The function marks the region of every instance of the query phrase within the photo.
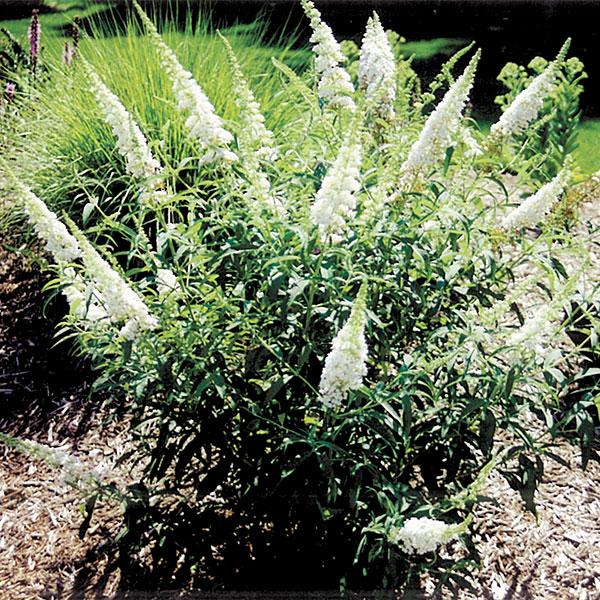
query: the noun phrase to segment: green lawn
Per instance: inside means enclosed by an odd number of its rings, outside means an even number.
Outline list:
[[[575,152],[576,161],[584,172],[590,174],[600,170],[600,119],[589,119],[583,121],[579,127],[578,136],[578,142],[579,146]]]

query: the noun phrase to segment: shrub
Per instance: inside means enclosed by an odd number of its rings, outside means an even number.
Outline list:
[[[57,262],[54,290],[64,292],[72,307],[66,323],[99,368],[97,386],[128,395],[133,419],[134,455],[144,469],[139,481],[121,494],[125,526],[119,537],[124,573],[134,585],[158,586],[184,580],[206,585],[297,587],[392,587],[416,584],[423,571],[435,574],[441,582],[458,581],[468,562],[447,560],[437,548],[459,537],[468,544],[469,516],[490,471],[498,467],[534,511],[533,496],[560,420],[558,396],[572,348],[558,343],[567,326],[560,317],[578,289],[587,297],[598,293],[595,280],[584,289],[587,251],[572,234],[542,224],[570,183],[570,161],[516,207],[520,186],[507,188],[497,167],[496,147],[531,133],[556,72],[563,68],[566,46],[537,85],[523,89],[485,140],[464,115],[480,52],[462,64],[469,47],[450,60],[427,94],[411,83],[416,102],[407,102],[407,66],[393,70],[389,41],[375,16],[369,23],[369,50],[360,53],[357,82],[344,70],[344,54],[309,0],[302,3],[312,26],[316,64],[302,77],[281,62],[237,58],[235,38],[229,44],[204,32],[174,52],[175,34],[161,35],[139,8],[146,39],[131,33],[111,46],[82,44],[83,61],[57,75],[21,113],[21,129],[36,123],[26,149],[13,139],[12,185],[17,201]],[[568,417],[581,420],[586,452],[593,454],[585,410],[576,409]],[[204,59],[199,85],[182,64],[194,65],[193,47]],[[260,81],[244,80],[249,66],[263,69]],[[562,258],[577,254],[575,266],[563,265]]]

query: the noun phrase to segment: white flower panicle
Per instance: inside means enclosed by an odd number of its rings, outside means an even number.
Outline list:
[[[203,164],[219,161],[228,162],[233,162],[237,160],[237,155],[228,148],[233,138],[232,134],[224,128],[222,120],[216,113],[214,107],[200,86],[194,79],[192,74],[182,67],[173,51],[164,41],[153,24],[138,3],[133,3],[148,33],[156,48],[165,69],[171,78],[178,109],[188,114],[185,125],[191,138],[197,142],[202,153],[201,162]]]
[[[125,281],[122,277],[93,247],[82,234],[77,236],[82,250],[82,257],[86,270],[90,275],[99,294],[110,319],[114,322],[127,321],[119,333],[128,340],[136,340],[143,331],[156,328],[158,324],[157,320],[151,315],[148,308],[142,299]]]
[[[89,64],[83,61],[91,87],[92,92],[95,96],[103,112],[105,120],[111,128],[117,140],[117,147],[121,155],[125,158],[127,171],[133,177],[143,182],[145,186],[151,188],[155,186],[160,176],[162,169],[160,164],[151,153],[146,138],[132,116],[126,109],[119,99],[102,81]]]
[[[354,217],[357,202],[356,193],[360,186],[360,171],[362,148],[360,141],[352,142],[348,141],[341,146],[337,157],[324,179],[316,195],[314,203],[311,208],[311,222],[318,226],[320,236],[323,241],[338,242],[342,241],[348,227],[348,221]]]
[[[418,138],[410,149],[408,157],[401,167],[401,177],[405,178],[428,171],[441,161],[447,148],[451,145],[452,139],[459,127],[464,108],[468,100],[474,79],[476,67],[480,57],[480,51],[478,50],[463,73],[451,86],[435,109],[428,118]]]
[[[551,63],[542,73],[535,77],[533,81],[522,91],[516,97],[503,113],[498,121],[491,126],[490,133],[494,136],[505,138],[518,134],[525,130],[528,126],[537,116],[555,81],[556,71],[555,64]]]
[[[313,51],[315,55],[315,70],[319,78],[318,87],[318,94],[331,108],[339,108],[353,111],[357,108],[352,98],[355,91],[348,72],[340,65],[345,61],[345,57],[329,26],[322,21],[320,13],[311,0],[301,0],[302,6],[306,15],[310,21],[313,32],[310,40],[313,45]]]
[[[566,188],[569,180],[569,169],[565,168],[549,182],[542,186],[537,192],[530,196],[504,217],[501,223],[501,228],[507,230],[515,230],[527,227],[532,227],[543,220],[550,211]]]
[[[382,117],[391,120],[394,116],[393,104],[396,97],[396,64],[392,48],[382,26],[378,15],[374,12],[368,21],[360,52],[358,75],[360,87],[364,90],[366,99],[378,102],[378,111]]]
[[[261,112],[260,107],[244,75],[229,41],[219,33],[227,52],[233,74],[233,91],[239,111],[239,126],[238,145],[242,151],[255,153],[260,159],[273,160],[277,157],[273,133],[265,125],[265,118]]]
[[[99,301],[99,293],[94,289],[93,284],[87,284],[81,276],[77,274],[72,267],[66,267],[61,274],[61,279],[66,285],[62,291],[69,304],[70,308],[72,314],[82,321],[95,322],[108,318],[108,314]]]
[[[570,38],[563,45],[556,59],[548,65],[544,71],[534,78],[532,82],[523,90],[517,96],[503,113],[498,121],[491,126],[490,132],[493,137],[505,138],[522,133],[538,115],[543,105],[545,99],[551,91],[555,81],[559,64],[563,61],[570,45]]]
[[[343,404],[349,391],[360,387],[367,372],[367,365],[368,349],[364,332],[366,321],[366,285],[363,284],[353,305],[350,318],[334,338],[330,352],[326,358],[319,386],[320,400],[328,409],[339,409]]]
[[[458,535],[457,526],[449,525],[442,521],[425,517],[420,518],[410,518],[406,520],[402,527],[393,531],[390,537],[394,543],[400,544],[408,554],[424,554],[435,551],[439,545],[446,543]]]
[[[70,233],[65,225],[58,218],[55,213],[48,209],[45,203],[28,188],[21,183],[15,182],[18,194],[28,218],[33,225],[39,238],[45,242],[47,251],[51,254],[58,263],[66,263],[71,262],[81,256],[81,250],[76,238]]]

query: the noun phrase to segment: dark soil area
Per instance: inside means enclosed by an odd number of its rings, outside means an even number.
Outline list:
[[[86,399],[89,391],[90,371],[82,361],[76,358],[73,348],[68,341],[61,342],[56,335],[58,322],[66,309],[61,297],[50,301],[42,289],[48,277],[42,273],[39,265],[22,255],[0,247],[0,430],[20,435],[46,426],[48,417],[68,404]],[[72,435],[82,434],[86,421],[83,415],[81,419],[64,424],[65,433]]]

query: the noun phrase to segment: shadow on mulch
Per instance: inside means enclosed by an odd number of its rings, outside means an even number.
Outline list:
[[[56,420],[57,434],[62,437],[75,438],[83,434],[97,405],[90,397],[90,381],[94,378],[91,369],[84,361],[76,357],[72,344],[68,341],[59,341],[56,337],[56,328],[67,308],[63,298],[58,296],[49,302],[42,289],[48,278],[37,264],[23,255],[0,247],[0,430],[15,435],[26,435],[30,437],[47,432],[49,419],[59,411],[78,412],[77,419],[71,414],[69,419]]]

